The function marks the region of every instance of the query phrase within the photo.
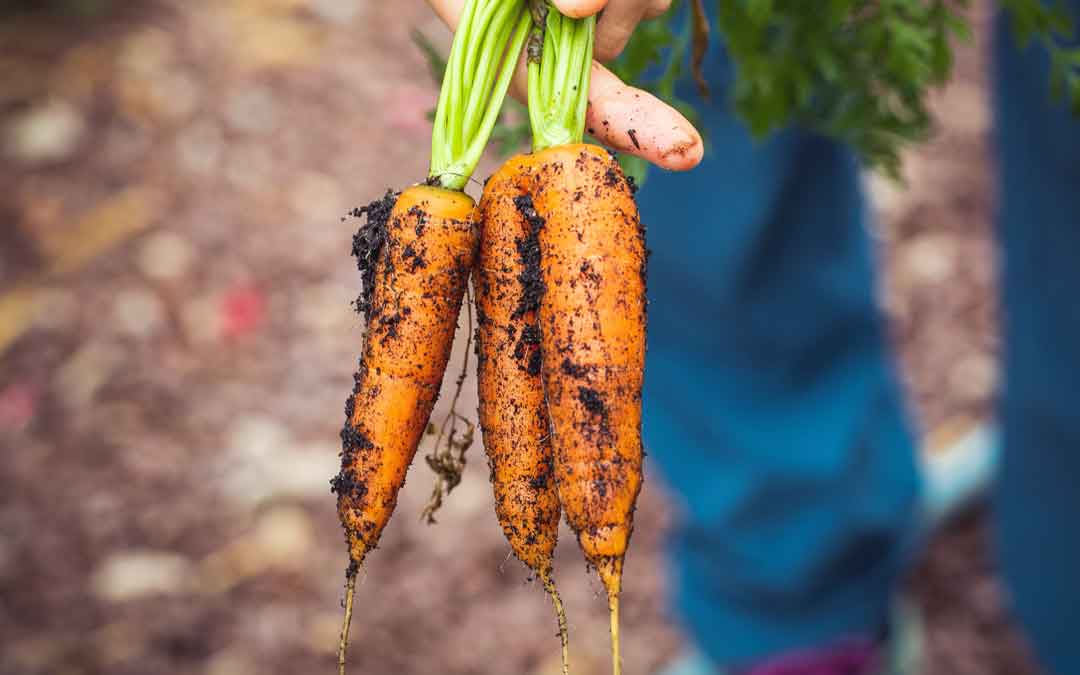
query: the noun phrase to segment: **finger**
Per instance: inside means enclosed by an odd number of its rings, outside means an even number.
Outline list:
[[[593,62],[586,125],[588,133],[606,146],[618,151],[637,156],[664,169],[675,171],[685,171],[696,167],[702,159],[704,146],[700,135],[690,122],[675,109],[649,93],[625,84],[607,68]],[[510,93],[524,104],[527,100],[527,66],[524,59],[519,62]]]
[[[654,0],[645,11],[644,15],[644,19],[654,19],[666,13],[671,8],[672,0]]]
[[[588,132],[607,146],[619,151],[640,157],[664,169],[679,171],[691,170],[700,163],[704,150],[701,136],[689,121],[675,109],[649,93],[626,85],[601,64],[593,63],[590,100],[586,121]]]
[[[609,0],[551,0],[557,9],[564,15],[573,18],[583,18],[597,14],[608,5]]]
[[[429,0],[429,3],[442,20],[452,31],[456,30],[458,24],[464,8],[465,0]]]
[[[597,14],[607,6],[609,0],[552,0],[561,13],[572,18],[581,18]],[[429,0],[435,11],[452,29],[456,28],[466,0]],[[669,5],[671,0],[665,0]]]
[[[596,29],[595,56],[600,62],[610,62],[619,56],[643,17],[645,8],[640,2],[616,2],[607,7],[604,12],[598,20]]]

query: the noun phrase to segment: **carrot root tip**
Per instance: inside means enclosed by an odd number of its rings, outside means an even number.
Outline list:
[[[339,643],[338,654],[338,671],[339,675],[345,675],[346,671],[346,655],[353,611],[353,603],[358,569],[350,565],[346,581],[345,604],[345,609],[342,630]]]
[[[619,595],[617,593],[609,595],[609,607],[611,627],[611,645],[612,655],[613,675],[621,675],[621,660],[619,634]]]
[[[568,623],[564,607],[559,594],[554,583],[549,574],[545,573],[540,575],[541,581],[551,598],[556,614],[557,618],[562,651],[562,669],[563,675],[569,675],[569,648]]]

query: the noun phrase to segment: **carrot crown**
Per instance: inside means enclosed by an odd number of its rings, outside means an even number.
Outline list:
[[[463,190],[475,169],[494,128],[529,28],[530,20],[523,0],[467,0],[448,58],[435,117],[432,140],[431,180],[448,189]]]
[[[540,151],[553,146],[582,142],[584,136],[596,20],[594,16],[583,19],[572,19],[563,15],[546,0],[531,0],[534,27],[528,49],[528,99],[534,151]]]

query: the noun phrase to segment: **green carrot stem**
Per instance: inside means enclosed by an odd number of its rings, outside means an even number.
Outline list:
[[[529,111],[533,137],[533,150],[538,151],[554,146],[582,142],[584,136],[596,21],[595,16],[582,19],[572,19],[564,16],[548,2],[541,11],[532,13],[542,22],[534,22],[532,44],[543,48],[531,48],[529,55]]]
[[[506,95],[519,54],[528,35],[530,21],[524,0],[467,0],[450,52],[434,120],[431,157],[430,180],[446,189],[463,190],[475,169],[490,138]]]

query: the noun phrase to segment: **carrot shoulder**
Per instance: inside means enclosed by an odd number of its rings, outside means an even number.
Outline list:
[[[368,233],[375,240],[385,239],[369,263],[370,294],[362,300],[366,314],[364,345],[353,392],[346,405],[346,423],[342,431],[341,473],[332,481],[349,548],[351,567],[355,569],[377,542],[396,505],[397,496],[431,414],[448,361],[461,304],[476,251],[478,216],[472,199],[463,193],[430,186],[414,186],[400,194],[386,223],[385,231]]]

